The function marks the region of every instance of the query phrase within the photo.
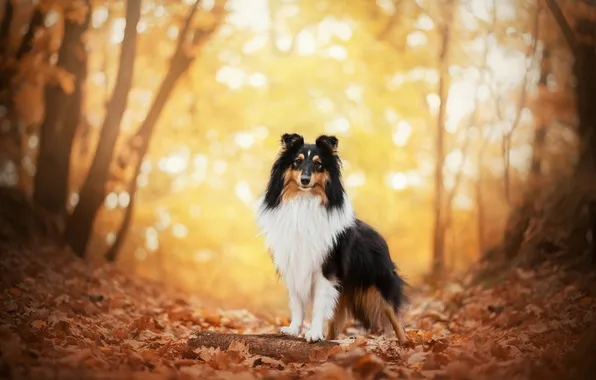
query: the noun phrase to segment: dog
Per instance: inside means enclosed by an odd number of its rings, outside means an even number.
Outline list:
[[[291,323],[281,328],[281,333],[293,336],[299,336],[304,320],[306,307],[312,303],[312,316],[310,330],[305,334],[306,341],[334,340],[342,332],[347,318],[352,317],[369,329],[391,324],[400,343],[406,342],[407,338],[398,316],[405,299],[403,290],[405,283],[391,259],[386,241],[375,229],[356,217],[341,180],[341,162],[338,152],[338,139],[334,136],[320,135],[313,144],[305,144],[304,139],[300,134],[292,133],[281,136],[281,149],[272,166],[266,191],[257,203],[257,223],[272,257],[277,273],[285,282],[289,295],[289,306],[291,313]],[[324,337],[324,325],[328,322],[328,332]]]

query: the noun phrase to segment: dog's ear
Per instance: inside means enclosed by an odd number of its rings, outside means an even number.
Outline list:
[[[287,134],[287,133],[282,135],[281,140],[282,151],[290,150],[301,146],[304,144],[304,140],[302,136],[294,133],[292,134]]]
[[[320,135],[316,140],[316,146],[320,148],[321,149],[325,149],[331,153],[333,155],[337,155],[338,153],[338,139],[334,136]]]

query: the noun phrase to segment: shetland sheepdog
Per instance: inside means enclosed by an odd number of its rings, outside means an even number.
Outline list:
[[[257,223],[272,257],[276,270],[287,286],[291,316],[291,324],[281,328],[281,333],[296,336],[301,332],[307,306],[312,304],[312,315],[310,329],[305,335],[306,341],[334,340],[343,330],[346,318],[351,317],[359,321],[368,329],[385,327],[390,322],[401,344],[407,340],[398,315],[404,299],[403,290],[405,283],[399,275],[389,253],[388,246],[382,236],[369,225],[355,217],[352,206],[341,182],[341,162],[338,152],[338,139],[333,136],[320,135],[314,144],[305,144],[303,137],[297,134],[284,134],[281,139],[281,150],[273,164],[265,194],[259,199],[257,207]],[[324,326],[328,321],[328,333],[324,336]]]

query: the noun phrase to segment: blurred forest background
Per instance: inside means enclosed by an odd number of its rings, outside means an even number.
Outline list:
[[[254,222],[254,204],[265,188],[282,132],[298,132],[310,141],[323,132],[339,137],[345,184],[359,217],[376,226],[387,239],[394,259],[411,284],[460,271],[502,240],[509,214],[549,178],[557,178],[574,172],[591,173],[595,166],[595,117],[589,94],[595,93],[596,8],[594,1],[556,0],[226,0],[136,0],[120,1],[70,0],[0,0],[0,184],[25,190],[74,253],[93,260],[115,261],[120,268],[181,287],[231,306],[286,309],[286,294],[276,277]]]

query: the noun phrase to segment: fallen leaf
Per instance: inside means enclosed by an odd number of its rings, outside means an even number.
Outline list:
[[[352,369],[358,375],[360,379],[371,380],[375,378],[383,369],[385,365],[383,361],[380,358],[373,354],[366,354],[355,362]]]
[[[264,356],[255,356],[251,358],[249,358],[246,362],[246,363],[249,367],[253,367],[260,366],[265,364],[269,366],[279,370],[283,370],[285,368],[285,364],[281,361],[276,359]]]
[[[427,353],[425,352],[415,352],[407,359],[407,363],[409,366],[413,366],[417,365],[421,363],[426,359]]]
[[[579,300],[579,305],[583,307],[586,307],[593,303],[593,298],[591,297],[584,297]]]
[[[542,333],[548,330],[548,326],[543,322],[541,321],[531,325],[528,327],[529,331],[530,331],[537,334]]]
[[[47,322],[40,320],[36,320],[31,323],[31,324],[34,328],[38,329],[42,329],[46,327],[47,326]]]
[[[359,336],[348,346],[348,350],[355,349],[353,348],[360,347],[364,347],[368,344],[368,340],[364,337],[363,336]]]
[[[348,380],[354,378],[350,372],[346,369],[333,363],[328,362],[323,364],[315,369],[316,377],[317,379],[334,380]]]

